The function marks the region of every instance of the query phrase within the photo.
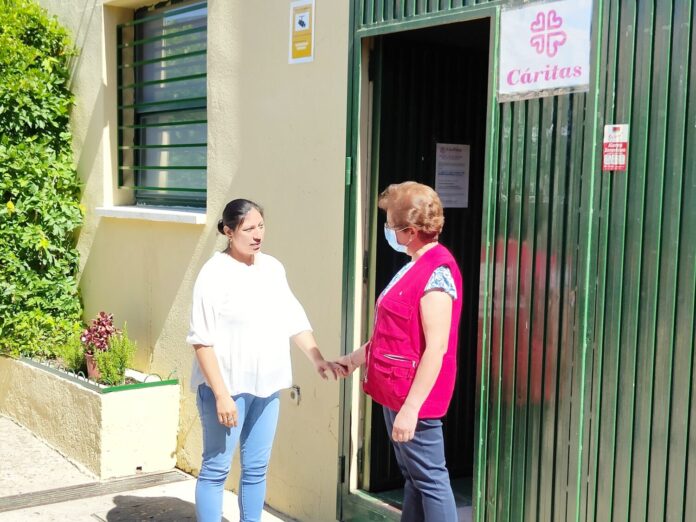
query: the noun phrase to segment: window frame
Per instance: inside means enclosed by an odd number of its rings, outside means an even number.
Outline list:
[[[136,206],[155,206],[205,208],[207,200],[207,36],[207,0],[190,0],[162,3],[136,10],[131,21],[117,25],[117,38],[118,188],[131,190]],[[203,44],[202,48],[187,52],[169,54],[159,58],[148,58],[144,54],[146,44],[203,32],[203,40],[194,44]],[[168,83],[185,82],[189,80],[203,80],[203,95],[182,99],[165,92],[165,98],[153,101],[143,101],[143,94],[150,85],[160,87]],[[150,36],[144,33],[146,23],[205,9],[205,21],[203,25],[167,34],[164,23],[157,34]],[[166,70],[167,63],[191,58],[201,57],[204,72],[181,76],[166,77],[153,80],[142,79],[147,66],[163,64],[162,70]],[[178,143],[146,143],[147,131],[158,127],[178,127],[205,135],[205,139]],[[148,164],[147,155],[153,149],[161,149],[163,157],[191,149],[191,162],[175,160],[171,163]],[[167,180],[184,170],[192,176],[200,174],[204,179],[203,187],[167,185]],[[162,183],[149,186],[141,184],[151,171],[160,172]],[[190,110],[195,115],[195,119],[177,119],[177,115],[181,115]],[[145,123],[146,118],[161,117],[166,121],[155,123]],[[190,66],[194,68],[202,64],[195,58]],[[194,153],[202,148],[202,153]],[[153,89],[150,94],[158,92]]]

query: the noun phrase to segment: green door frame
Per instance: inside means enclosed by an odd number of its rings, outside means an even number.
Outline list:
[[[342,295],[341,354],[351,352],[354,347],[356,259],[356,217],[359,195],[355,181],[359,154],[362,69],[362,51],[364,39],[398,32],[486,18],[490,20],[489,48],[488,113],[486,126],[484,200],[482,214],[482,239],[485,243],[485,278],[480,290],[480,297],[483,301],[481,376],[489,374],[486,367],[487,335],[491,321],[492,265],[494,222],[496,209],[497,177],[493,171],[497,163],[497,131],[499,119],[499,108],[496,97],[499,23],[500,6],[492,3],[443,12],[381,26],[355,30],[355,15],[361,4],[360,0],[354,0],[350,15],[350,26],[346,146],[344,212],[344,241]],[[341,381],[340,394],[339,460],[337,490],[337,519],[354,521],[367,520],[399,520],[395,511],[382,506],[361,491],[350,492],[350,444],[352,381],[348,379]],[[485,496],[486,428],[488,421],[488,383],[482,381],[476,400],[476,425],[477,441],[475,446],[473,505],[475,520]]]

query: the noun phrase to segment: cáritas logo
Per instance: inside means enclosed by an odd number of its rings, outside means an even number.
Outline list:
[[[567,39],[566,32],[562,30],[563,22],[563,18],[557,14],[556,9],[551,9],[546,12],[539,11],[530,26],[531,33],[530,44],[535,49],[538,54],[545,54],[551,58],[555,57],[559,48],[565,44]]]

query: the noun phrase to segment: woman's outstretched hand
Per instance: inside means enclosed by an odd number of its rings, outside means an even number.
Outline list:
[[[341,369],[341,377],[346,377],[353,373],[357,369],[359,365],[354,364],[351,358],[350,354],[341,357],[335,362]]]
[[[326,361],[322,355],[318,347],[315,339],[311,331],[303,331],[292,337],[293,341],[305,354],[314,366],[315,370],[323,380],[327,380],[329,375],[333,376],[334,381],[341,375],[342,368],[334,362]]]
[[[358,368],[366,362],[366,348],[368,343],[365,343],[358,349],[339,358],[336,362],[342,369],[341,377],[346,377],[354,372]]]
[[[335,362],[327,361],[322,358],[313,361],[315,369],[322,379],[327,380],[329,375],[333,376],[333,380],[337,379],[344,376],[343,373],[344,369],[340,365]]]

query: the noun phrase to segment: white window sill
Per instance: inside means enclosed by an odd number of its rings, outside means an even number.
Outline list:
[[[96,212],[98,216],[110,218],[129,219],[189,224],[200,225],[206,224],[206,212],[202,209],[188,209],[169,207],[118,206],[112,206],[108,207],[97,207]]]

